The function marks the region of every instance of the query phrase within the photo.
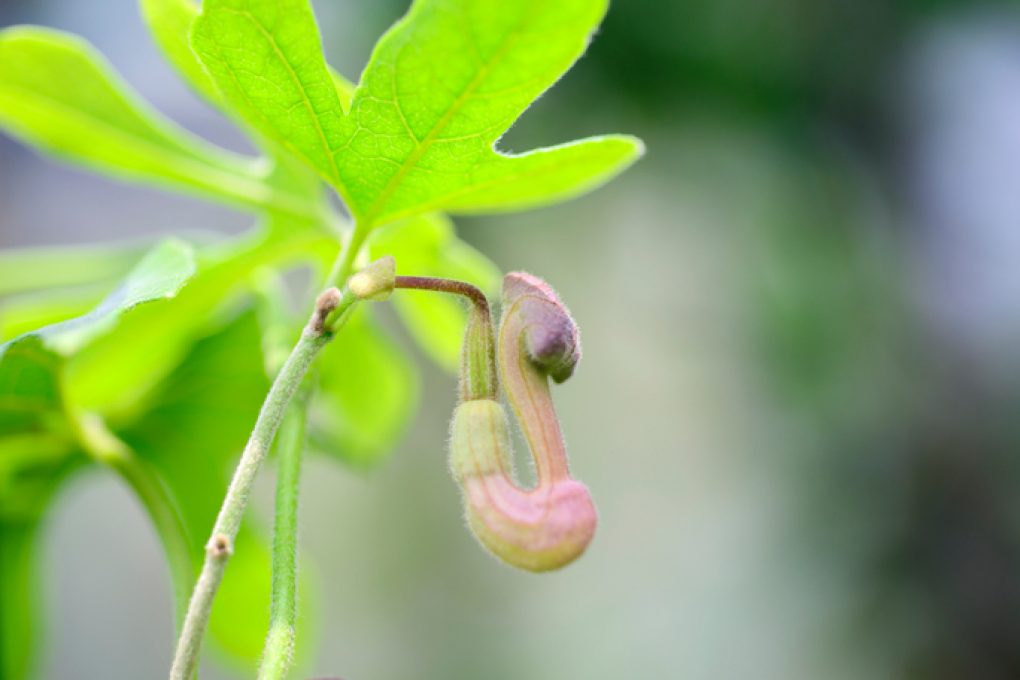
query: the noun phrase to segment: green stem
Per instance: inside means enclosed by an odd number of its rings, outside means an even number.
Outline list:
[[[350,240],[341,258],[338,258],[327,280],[327,286],[333,286],[340,287],[350,276],[353,270],[356,259],[369,233],[371,228],[363,223],[356,222],[352,231]]]
[[[330,339],[345,317],[334,328],[326,327],[325,320],[334,310],[351,308],[355,301],[352,295],[340,295],[335,289],[320,296],[312,317],[273,383],[260,412],[249,440],[242,454],[206,547],[206,555],[198,581],[194,588],[179,639],[170,675],[171,680],[191,680],[196,671],[202,642],[215,596],[231,553],[247,504],[254,479],[266,456],[290,402],[299,388],[313,360]]]
[[[69,419],[80,444],[91,458],[117,472],[129,485],[150,516],[168,560],[174,594],[175,610],[178,626],[182,624],[188,595],[194,576],[185,527],[183,521],[164,486],[127,445],[108,430],[102,419],[94,415],[75,413],[69,413]]]
[[[278,475],[276,491],[272,570],[272,595],[270,613],[270,624],[258,677],[261,680],[284,680],[291,664],[294,647],[297,612],[297,549],[299,484],[307,418],[307,389],[292,404],[281,428],[278,450]]]

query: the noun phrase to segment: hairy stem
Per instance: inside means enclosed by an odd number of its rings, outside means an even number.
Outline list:
[[[351,295],[340,295],[336,289],[329,289],[319,297],[311,319],[274,381],[264,402],[251,435],[238,464],[206,547],[206,555],[198,581],[194,588],[179,639],[170,675],[171,680],[192,680],[196,671],[202,642],[215,596],[231,553],[247,504],[254,479],[266,456],[290,402],[299,388],[313,360],[330,339],[335,328],[326,327],[325,320],[335,310],[351,306],[354,301]]]
[[[412,276],[395,276],[394,289],[435,291],[462,296],[471,303],[466,329],[461,360],[460,400],[464,402],[479,399],[495,399],[498,391],[497,369],[495,359],[495,342],[488,300],[480,289],[466,282],[439,278]]]
[[[270,613],[270,624],[258,677],[262,680],[284,680],[290,667],[294,648],[297,611],[297,548],[299,484],[307,418],[307,388],[292,403],[281,429],[279,443],[277,448],[278,462],[272,562],[272,593]]]
[[[189,591],[194,575],[184,524],[168,493],[158,478],[142,463],[128,446],[107,429],[105,424],[98,416],[73,413],[69,419],[79,442],[91,458],[117,472],[130,486],[150,517],[167,557],[174,594],[175,610],[178,627],[182,624]]]
[[[398,289],[428,290],[448,293],[462,296],[467,298],[478,308],[488,313],[489,307],[488,300],[482,291],[474,285],[462,281],[431,277],[413,276],[396,276],[394,287]]]

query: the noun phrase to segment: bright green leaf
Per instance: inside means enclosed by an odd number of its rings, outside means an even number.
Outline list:
[[[193,46],[222,92],[250,123],[303,158],[338,189],[358,221],[370,226],[429,211],[478,212],[522,209],[572,197],[609,179],[635,160],[643,151],[639,140],[624,136],[600,137],[515,156],[495,151],[495,143],[528,106],[572,65],[585,49],[606,8],[606,0],[509,0],[497,3],[474,0],[417,0],[408,15],[379,41],[346,114],[324,60],[314,17],[307,0],[206,0],[193,32]]]
[[[14,27],[0,31],[0,127],[12,135],[60,158],[129,180],[142,181],[199,194],[245,206],[272,206],[292,212],[313,215],[314,211],[301,200],[274,190],[262,181],[262,172],[254,162],[205,143],[161,116],[131,92],[99,54],[82,39],[57,31],[34,27]]]
[[[373,259],[388,255],[395,257],[399,274],[434,276],[465,281],[477,286],[490,297],[497,294],[501,275],[499,269],[482,254],[457,238],[450,219],[437,215],[413,218],[383,227],[373,234],[369,243],[369,251]],[[457,370],[466,319],[465,302],[453,296],[402,289],[394,294],[393,301],[399,314],[419,344],[438,364],[450,371]]]
[[[236,113],[223,103],[218,89],[191,48],[190,39],[192,24],[199,14],[199,5],[193,0],[139,0],[143,17],[157,43],[167,58],[190,85],[229,116],[236,117]],[[282,150],[277,143],[263,137],[257,137],[255,141],[269,157],[273,169],[266,177],[266,182],[275,189],[315,204],[321,200],[321,182],[315,172]],[[338,93],[345,87],[346,81],[336,74]],[[352,92],[354,87],[346,85]],[[274,210],[270,204],[267,209]]]
[[[125,313],[144,303],[173,298],[195,272],[195,264],[192,249],[185,242],[169,239],[150,251],[115,290],[88,314],[25,334],[0,346],[0,433],[45,428],[49,420],[59,419],[63,406],[63,370],[66,359],[114,327]]]
[[[205,0],[192,34],[193,47],[223,94],[252,126],[306,160],[336,186],[342,185],[333,160],[332,143],[343,134],[343,112],[335,84],[324,61],[312,11],[305,0]]]
[[[418,400],[418,375],[413,365],[402,351],[372,322],[367,309],[358,309],[319,358],[320,388],[315,395],[312,407],[313,436],[321,448],[347,462],[361,466],[371,465],[392,450],[409,423]]]
[[[440,209],[453,214],[484,214],[539,207],[579,196],[602,185],[623,171],[643,154],[643,145],[637,138],[621,135],[608,135],[541,149],[514,156],[491,153],[477,145],[459,141],[444,149],[443,153],[458,157],[476,153],[484,159],[465,172],[461,187],[449,189],[422,204],[414,204],[414,196],[404,200],[412,207],[400,206],[392,207],[398,216]],[[438,167],[446,167],[439,153],[431,155]],[[393,203],[399,203],[400,198],[396,197]]]
[[[199,5],[193,0],[140,0],[140,7],[143,18],[153,36],[167,58],[190,85],[210,102],[218,102],[220,98],[219,91],[192,50],[189,39],[192,23],[199,13]]]
[[[209,325],[209,320],[247,291],[252,273],[261,267],[291,266],[296,263],[334,255],[337,246],[333,239],[316,232],[292,231],[277,237],[263,232],[206,248],[199,252],[200,264],[199,272],[172,304],[158,309],[140,309],[125,320],[118,329],[78,354],[68,367],[68,391],[75,404],[122,421],[143,408],[145,395],[180,362],[196,338]]]
[[[356,203],[352,210],[372,223],[432,210],[470,212],[519,209],[571,197],[619,172],[640,154],[640,143],[629,137],[598,138],[517,156],[502,155],[494,150],[495,143],[532,102],[546,90],[580,57],[607,8],[607,0],[560,0],[556,2],[464,0],[418,0],[404,19],[379,40],[352,103],[352,123],[336,157]]]
[[[65,286],[77,286],[114,280],[127,272],[144,253],[147,247],[140,243],[42,247],[0,250],[0,295]]]
[[[85,314],[97,304],[109,287],[94,284],[68,288],[60,288],[11,297],[0,301],[0,343],[40,328],[61,322]]]
[[[122,283],[95,308],[87,314],[38,331],[34,334],[44,339],[47,347],[67,357],[95,338],[107,332],[116,324],[123,313],[147,302],[174,298],[196,271],[194,252],[191,246],[177,239],[167,239],[148,253],[132,270]]]

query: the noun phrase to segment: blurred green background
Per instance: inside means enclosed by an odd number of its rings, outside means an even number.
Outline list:
[[[461,524],[458,494],[445,465],[446,425],[455,399],[453,379],[426,365],[423,407],[402,447],[376,472],[355,473],[313,456],[306,466],[301,514],[302,538],[318,588],[302,600],[322,621],[317,647],[303,666],[305,676],[332,674],[351,680],[472,679],[989,679],[1020,677],[1020,231],[1020,7],[1004,0],[617,0],[586,58],[522,119],[501,145],[516,151],[601,132],[630,132],[645,138],[649,155],[622,178],[580,201],[520,215],[458,221],[462,235],[506,269],[526,269],[549,279],[569,304],[584,332],[585,360],[575,377],[555,393],[577,473],[592,489],[601,513],[600,532],[585,559],[558,574],[537,576],[512,571],[484,555]],[[48,521],[44,554],[48,628],[41,678],[163,678],[173,647],[170,591],[158,543],[130,493],[108,474],[96,471],[69,484]],[[5,138],[0,140],[0,247],[101,241],[200,229],[236,234],[250,222],[248,216],[144,188],[119,185],[45,161]],[[38,23],[83,34],[160,110],[224,145],[246,148],[229,124],[197,101],[164,65],[143,29],[133,0],[0,0],[0,25]],[[375,40],[407,6],[399,0],[317,1],[328,57],[345,74],[357,76]],[[270,517],[272,471],[260,481],[258,510]],[[203,678],[235,678],[228,669],[211,665]]]

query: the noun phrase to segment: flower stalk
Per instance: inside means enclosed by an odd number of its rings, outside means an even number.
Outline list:
[[[495,344],[490,307],[487,298],[481,290],[466,282],[432,277],[396,276],[395,287],[400,289],[434,291],[457,295],[467,299],[470,305],[461,360],[460,383],[460,401],[469,401],[479,399],[497,399],[498,383],[495,354]]]

